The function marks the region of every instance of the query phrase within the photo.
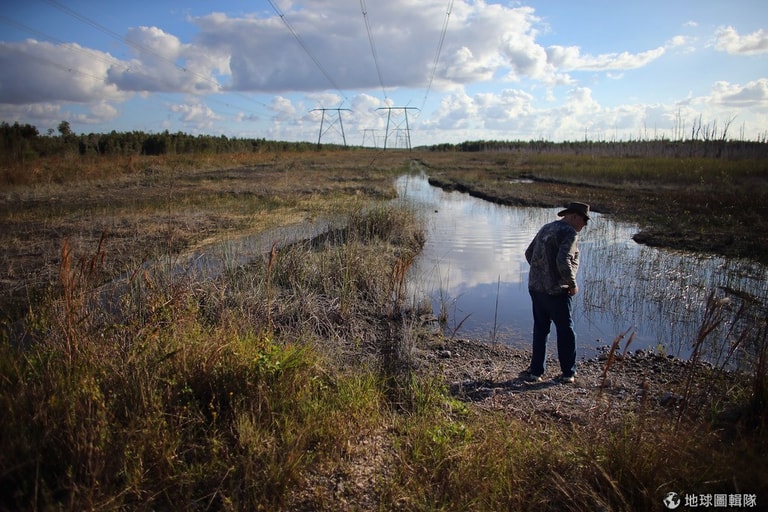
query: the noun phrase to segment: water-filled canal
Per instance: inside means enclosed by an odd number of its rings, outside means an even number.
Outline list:
[[[542,225],[557,218],[557,209],[500,206],[457,192],[447,192],[430,186],[425,176],[407,175],[396,180],[399,198],[418,210],[424,218],[427,229],[427,243],[409,275],[410,290],[415,299],[426,297],[436,315],[447,314],[444,330],[447,334],[501,342],[523,348],[529,347],[532,322],[527,284],[528,265],[524,257],[525,248]],[[712,290],[723,296],[734,292],[765,301],[768,296],[768,267],[752,263],[651,248],[637,244],[630,237],[638,230],[636,226],[613,221],[609,216],[594,214],[591,222],[580,234],[581,264],[579,274],[580,291],[574,301],[574,316],[580,354],[589,358],[597,347],[609,345],[617,335],[626,331],[634,332],[632,349],[654,349],[685,357],[702,323],[706,301]],[[725,330],[711,336],[728,336]]]

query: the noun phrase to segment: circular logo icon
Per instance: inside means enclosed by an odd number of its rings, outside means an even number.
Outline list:
[[[678,508],[680,506],[681,502],[680,496],[675,492],[670,492],[665,495],[663,502],[667,509],[673,510]]]

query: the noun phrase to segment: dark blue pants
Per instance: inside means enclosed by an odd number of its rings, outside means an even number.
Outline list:
[[[528,370],[534,375],[543,375],[546,368],[546,347],[552,322],[556,327],[558,357],[561,369],[564,376],[574,375],[576,371],[576,337],[573,327],[572,314],[572,297],[565,293],[557,295],[550,295],[545,293],[530,291],[534,321],[531,365]]]

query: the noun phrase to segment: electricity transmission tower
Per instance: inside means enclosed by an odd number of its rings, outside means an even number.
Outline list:
[[[387,149],[388,138],[390,133],[390,123],[393,110],[398,111],[402,111],[404,119],[399,121],[395,126],[393,130],[398,136],[404,132],[404,141],[407,149],[411,150],[410,129],[408,123],[408,110],[419,110],[415,107],[381,107],[376,110],[388,110],[387,119],[387,126],[385,134],[383,149]],[[404,122],[405,128],[401,128]]]
[[[376,130],[372,129],[363,129],[363,137],[362,141],[361,146],[365,147],[366,137],[369,132],[370,132],[371,140],[372,138],[374,148],[377,148],[375,133]]]
[[[344,111],[350,111],[350,109],[334,108],[317,108],[312,111],[322,111],[320,128],[317,146],[319,150],[321,146],[321,140],[324,133],[335,127],[336,122],[338,121],[340,133],[342,137],[344,147],[347,147],[346,139],[343,126],[341,112]],[[327,111],[336,111],[336,120],[329,121],[329,124],[325,131],[323,131],[325,118]]]

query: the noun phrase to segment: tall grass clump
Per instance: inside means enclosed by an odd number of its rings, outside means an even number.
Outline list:
[[[737,304],[712,292],[706,302],[698,335],[692,342],[692,356],[684,362],[678,385],[679,395],[669,393],[662,399],[647,396],[647,379],[656,379],[652,371],[647,372],[639,386],[637,406],[624,414],[616,414],[609,401],[599,401],[580,443],[597,470],[592,476],[603,496],[610,496],[608,510],[659,509],[659,497],[669,492],[686,493],[735,493],[748,488],[759,494],[767,488],[765,462],[766,446],[763,439],[765,408],[759,388],[765,377],[759,362],[766,343],[761,323],[748,318],[764,307],[754,302]],[[601,379],[601,397],[607,374],[621,372],[633,335],[629,337],[619,358],[620,343],[627,332],[614,339],[605,363]]]
[[[389,346],[401,331],[383,325],[394,318],[396,290],[402,286],[401,266],[419,250],[419,227],[407,213],[359,212],[342,237],[277,247],[245,266],[208,280],[200,276],[173,276],[148,268],[127,274],[127,282],[102,285],[96,275],[99,260],[109,257],[109,247],[101,243],[93,256],[79,258],[65,244],[59,282],[46,302],[32,305],[25,323],[3,333],[0,354],[2,377],[0,439],[0,510],[94,510],[135,509],[276,510],[290,508],[297,502],[323,504],[327,491],[306,483],[316,471],[341,472],[350,449],[349,441],[388,422],[387,392],[375,361],[380,342]],[[374,354],[372,367],[352,363],[366,360],[365,352]],[[366,219],[380,214],[383,228]],[[116,289],[128,295],[115,298]]]
[[[700,410],[706,406],[715,410],[722,407],[719,400],[713,401],[713,397],[724,397],[724,393],[717,393],[718,388],[738,390],[741,410],[737,411],[744,425],[762,432],[768,427],[768,312],[766,304],[756,296],[724,287],[720,293],[711,292],[704,306],[701,326],[692,344],[691,363],[684,390],[684,404],[680,412],[681,418],[689,409]],[[703,375],[707,376],[708,386],[695,387],[695,380]]]

